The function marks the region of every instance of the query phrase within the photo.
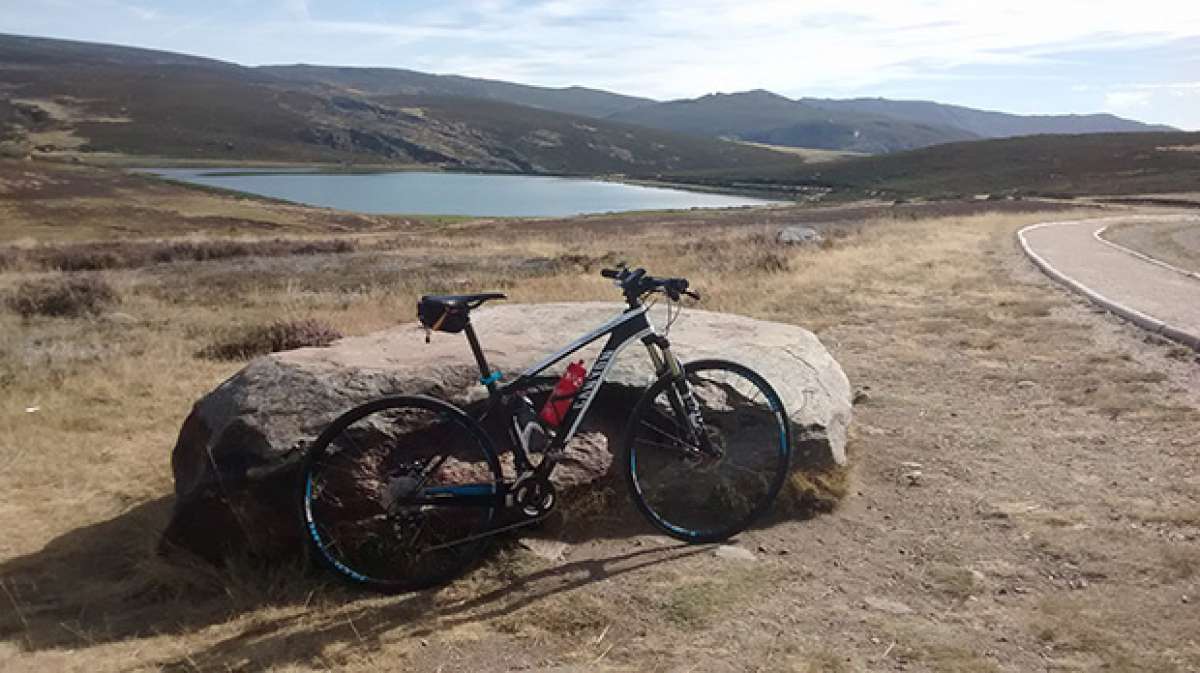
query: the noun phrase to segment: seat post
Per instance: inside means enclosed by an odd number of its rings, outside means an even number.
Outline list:
[[[481,381],[485,382],[490,393],[495,393],[497,389],[497,383],[493,376],[472,324],[469,319],[464,329],[466,335],[480,372]]]

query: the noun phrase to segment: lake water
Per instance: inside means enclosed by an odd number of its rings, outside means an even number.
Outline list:
[[[230,189],[312,205],[374,214],[407,214],[547,217],[621,211],[730,207],[770,204],[767,200],[576,178],[436,172],[408,172],[336,174],[294,170],[287,171],[249,172],[245,169],[152,169],[147,172],[195,184]]]

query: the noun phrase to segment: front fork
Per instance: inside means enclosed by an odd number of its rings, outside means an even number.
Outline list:
[[[681,424],[685,439],[700,452],[713,457],[720,457],[722,452],[713,442],[705,426],[699,403],[685,374],[683,366],[671,351],[669,341],[662,335],[651,335],[644,341],[659,378],[669,375],[672,383],[667,390],[668,398],[677,419],[684,419]]]

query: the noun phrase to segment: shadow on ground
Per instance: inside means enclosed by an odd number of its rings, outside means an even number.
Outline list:
[[[383,634],[418,637],[460,624],[490,620],[564,592],[647,567],[707,551],[708,546],[686,546],[663,538],[631,552],[584,559],[541,568],[505,562],[513,554],[511,540],[504,541],[467,582],[480,592],[446,589],[386,598],[345,586],[328,574],[294,565],[263,567],[237,558],[221,569],[199,561],[160,558],[155,551],[159,532],[169,517],[172,497],[145,502],[114,518],[60,535],[38,552],[1,562],[0,637],[28,651],[80,648],[156,635],[184,636],[270,606],[281,610],[264,613],[230,637],[194,650],[178,661],[160,661],[158,665],[181,670],[221,670],[238,661],[263,668],[313,659],[330,645],[345,644],[368,651],[379,647]],[[651,532],[649,526],[623,507],[598,520],[590,535],[573,525],[571,539],[626,537]],[[562,522],[541,534],[558,535],[568,527]]]

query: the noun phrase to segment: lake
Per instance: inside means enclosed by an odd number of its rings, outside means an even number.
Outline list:
[[[729,207],[763,205],[776,202],[756,198],[635,185],[588,179],[535,176],[436,172],[324,173],[302,169],[292,170],[248,171],[244,169],[145,169],[150,173],[194,184],[230,189],[312,205],[373,214],[403,214],[550,217],[622,211]]]

